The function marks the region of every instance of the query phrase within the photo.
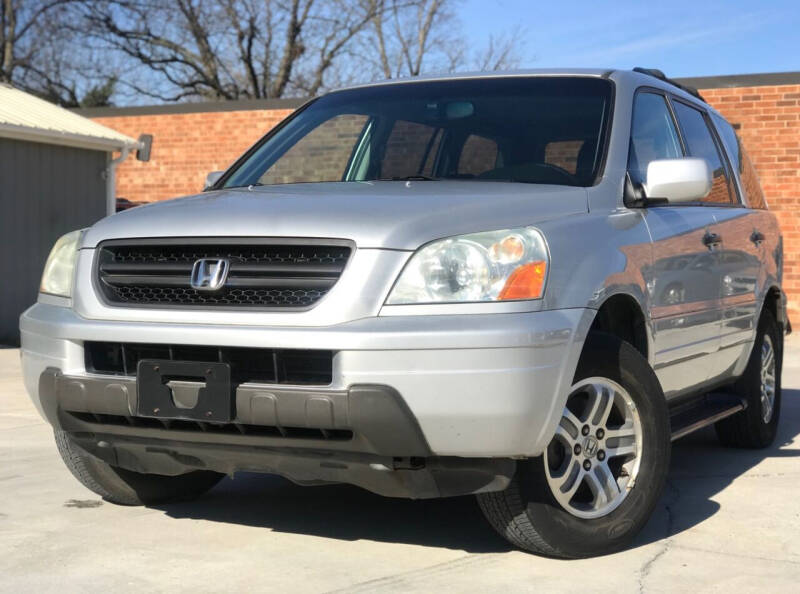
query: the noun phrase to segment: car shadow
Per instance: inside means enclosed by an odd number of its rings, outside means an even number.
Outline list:
[[[207,495],[193,502],[158,506],[170,517],[200,519],[265,528],[275,531],[310,535],[349,541],[368,540],[381,542],[402,543],[462,550],[475,553],[499,552],[511,550],[510,546],[486,525],[474,497],[422,500],[397,499],[382,497],[350,485],[298,486],[281,477],[261,474],[239,473],[232,479],[225,479]]]
[[[159,506],[169,517],[198,519],[266,528],[277,531],[351,541],[360,540],[412,544],[461,550],[471,553],[505,552],[514,549],[490,528],[481,513],[473,496],[419,501],[385,498],[348,485],[302,487],[276,476],[240,473],[233,479],[226,478],[212,491],[194,502]],[[712,426],[697,432],[675,443],[667,488],[652,518],[631,546],[636,548],[685,531],[713,516],[721,508],[712,498],[767,457],[800,457],[800,451],[780,449],[791,442],[800,434],[800,390],[784,389],[782,417],[778,437],[772,447],[762,450],[740,450],[719,446]]]
[[[720,504],[712,499],[737,479],[768,458],[800,458],[800,450],[781,449],[794,442],[800,434],[800,390],[783,388],[781,417],[775,442],[771,447],[760,450],[727,448],[719,444],[714,428],[709,426],[673,443],[671,466],[667,486],[656,511],[647,525],[631,546],[640,546],[678,534],[699,524],[712,516],[720,509]]]

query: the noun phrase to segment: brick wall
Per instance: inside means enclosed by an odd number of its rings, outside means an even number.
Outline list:
[[[134,138],[143,133],[154,134],[151,162],[141,163],[130,157],[118,168],[117,195],[136,201],[154,201],[199,192],[209,171],[224,169],[253,143],[292,111],[292,107],[266,109],[249,106],[239,110],[186,113],[152,113],[138,114],[136,109],[118,109],[107,115],[88,110],[86,116]],[[798,84],[772,84],[761,86],[740,84],[761,75],[746,75],[741,77],[721,77],[718,88],[702,88],[699,80],[687,81],[700,87],[705,98],[738,128],[738,132],[758,172],[770,208],[779,218],[785,241],[785,266],[784,287],[790,299],[790,314],[796,325],[800,325],[800,75],[795,77]],[[563,166],[574,168],[577,147],[562,147],[569,155],[553,149],[553,161],[564,161]]]
[[[117,196],[134,201],[156,201],[201,192],[207,173],[225,169],[251,145],[290,113],[293,109],[255,110],[167,114],[119,115],[91,118],[95,121],[136,139],[143,132],[154,136],[150,162],[145,163],[129,158],[118,167],[117,182]]]
[[[778,216],[784,239],[784,289],[790,297],[790,316],[797,328],[800,323],[800,85],[778,85],[711,89],[702,90],[703,97],[735,126],[758,172],[769,208]]]

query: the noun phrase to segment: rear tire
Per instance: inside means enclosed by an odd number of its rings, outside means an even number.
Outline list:
[[[176,476],[169,476],[139,473],[112,466],[86,452],[74,443],[67,432],[55,430],[55,439],[58,450],[67,467],[79,482],[105,500],[116,504],[133,506],[191,500],[206,492],[219,482],[224,475],[209,471],[196,471]]]
[[[783,348],[782,337],[779,327],[772,313],[765,310],[761,316],[751,354],[745,371],[733,387],[733,391],[747,401],[747,408],[738,413],[716,423],[715,428],[720,442],[724,445],[730,447],[762,449],[770,446],[774,441],[777,434],[781,404],[781,375]]]
[[[647,522],[662,492],[668,472],[671,445],[668,409],[659,383],[647,360],[630,344],[607,334],[595,333],[588,338],[575,375],[573,388],[558,430],[545,455],[519,462],[514,479],[505,491],[477,495],[480,507],[492,526],[511,543],[530,552],[561,558],[582,558],[610,553],[625,547]],[[612,397],[586,395],[583,412],[576,412],[573,398],[584,398],[583,386],[588,382],[594,385],[616,387]],[[566,452],[560,465],[567,479],[554,478],[553,447],[559,447]],[[619,458],[624,441],[611,435],[630,431],[635,417],[637,430],[626,435],[626,445],[637,453]],[[581,436],[597,436],[602,425],[596,420],[605,417],[608,437],[581,442]],[[565,436],[563,428],[575,425],[569,419],[569,411],[581,422],[577,438],[571,428]],[[628,409],[628,416],[614,429],[613,416]],[[611,475],[612,481],[602,481],[612,464],[620,473]],[[599,453],[603,447],[607,452],[607,466],[603,467]],[[574,457],[563,448],[564,443],[572,445]],[[608,390],[593,389],[593,394],[610,394]],[[591,470],[576,475],[574,469],[587,468]],[[572,482],[568,475],[585,476]],[[574,489],[575,482],[585,481]],[[563,479],[562,489],[556,485]]]

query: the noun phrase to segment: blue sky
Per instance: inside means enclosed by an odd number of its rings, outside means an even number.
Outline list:
[[[627,68],[638,66],[658,68],[673,77],[789,71],[800,71],[800,0],[763,0],[759,2],[739,0],[674,0],[662,3],[649,0],[608,2],[600,0],[557,1],[525,0],[465,0],[458,14],[464,30],[471,38],[484,39],[490,34],[501,34],[518,26],[522,28],[525,41],[521,66],[537,68],[578,66]]]

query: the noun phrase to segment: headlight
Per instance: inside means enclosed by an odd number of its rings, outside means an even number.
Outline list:
[[[544,239],[540,232],[531,228],[523,228],[465,235],[436,241],[425,246],[411,257],[386,301],[388,305],[419,303],[467,302],[483,302],[542,298],[549,260]]]
[[[70,297],[72,288],[75,264],[77,259],[79,243],[84,231],[79,230],[68,233],[57,240],[49,255],[45,265],[39,292],[66,297]]]

